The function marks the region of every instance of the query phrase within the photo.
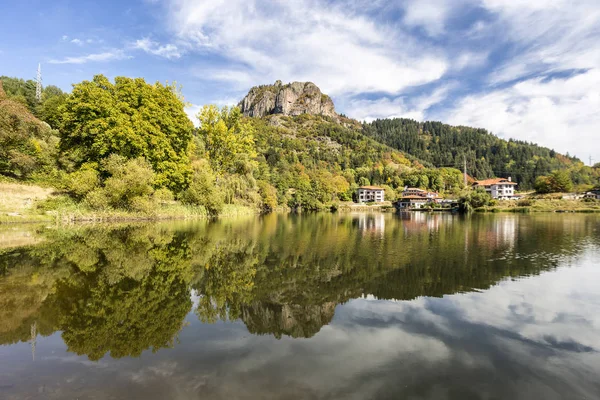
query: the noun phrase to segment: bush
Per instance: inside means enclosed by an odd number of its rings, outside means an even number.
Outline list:
[[[258,181],[257,183],[261,197],[263,211],[270,212],[276,208],[278,204],[277,197],[277,191],[275,187],[264,181]]]
[[[98,187],[100,182],[98,171],[91,166],[85,166],[81,169],[69,174],[66,178],[65,189],[71,196],[77,199],[81,199]]]
[[[517,206],[522,207],[530,207],[534,205],[535,204],[535,200],[529,198],[525,198],[517,201]]]
[[[104,180],[103,187],[97,187],[93,190],[89,190],[93,185],[84,178],[92,178],[96,176],[93,170],[81,170],[70,175],[71,191],[77,190],[81,194],[85,193],[85,201],[91,208],[99,210],[113,208],[142,212],[146,212],[155,207],[153,185],[155,175],[150,164],[143,158],[132,159],[128,160],[121,156],[113,154],[102,163],[102,168],[109,177]],[[161,192],[160,196],[166,196],[166,192]]]
[[[200,205],[205,207],[210,216],[216,216],[222,211],[224,203],[224,197],[221,191],[215,185],[216,180],[213,172],[209,164],[206,160],[199,160],[192,165],[193,172],[191,182],[188,188],[180,194],[180,200],[185,204],[196,205]]]
[[[111,176],[104,181],[104,191],[109,200],[110,205],[115,208],[132,209],[134,198],[143,197],[147,197],[153,194],[154,190],[152,186],[155,176],[152,166],[144,159],[140,158],[128,160],[121,156],[112,154],[103,164],[104,168]]]
[[[459,205],[461,212],[471,212],[475,209],[478,209],[492,204],[492,199],[483,188],[479,188],[476,190],[470,190],[459,199]]]

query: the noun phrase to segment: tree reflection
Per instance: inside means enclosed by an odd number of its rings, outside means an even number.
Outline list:
[[[216,223],[125,226],[52,230],[45,233],[47,242],[30,247],[4,250],[0,253],[0,321],[0,344],[32,340],[32,325],[36,334],[47,335],[60,330],[69,350],[96,360],[109,353],[112,357],[138,356],[145,350],[172,346],[192,305],[189,294],[193,288],[200,298],[195,313],[202,322],[241,319],[251,333],[310,338],[332,320],[336,305],[367,294],[383,299],[409,300],[421,296],[437,296],[490,287],[506,277],[529,275],[555,267],[562,258],[576,256],[584,242],[598,244],[598,218],[591,216],[567,216],[559,218],[503,216],[480,216],[469,219],[438,215],[379,216],[375,225],[363,216],[316,214],[303,216],[270,215],[261,220],[221,221]]]

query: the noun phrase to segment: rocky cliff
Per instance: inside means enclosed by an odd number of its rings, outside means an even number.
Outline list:
[[[240,109],[244,115],[252,117],[261,117],[272,114],[280,114],[292,116],[303,114],[309,114],[322,115],[336,118],[337,115],[335,111],[333,102],[329,96],[322,93],[320,89],[312,82],[293,82],[285,85],[279,80],[272,85],[264,85],[253,87],[239,104]]]

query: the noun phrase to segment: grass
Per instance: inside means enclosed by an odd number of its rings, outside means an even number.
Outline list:
[[[38,221],[50,220],[51,218],[44,215],[40,215],[35,206],[38,202],[45,201],[52,195],[53,189],[38,186],[12,182],[4,180],[0,185],[0,222]]]
[[[480,208],[475,211],[482,212],[519,212],[523,213],[532,212],[568,212],[591,213],[600,213],[600,201],[566,200],[558,198],[544,197],[542,198],[529,198],[518,201],[500,201],[494,206]]]
[[[91,209],[84,204],[76,201],[66,195],[58,194],[51,188],[45,188],[37,185],[13,182],[5,179],[0,182],[0,224],[14,223],[47,222],[69,223],[83,221],[94,222],[163,220],[186,219],[205,219],[210,217],[205,208],[201,206],[184,205],[176,201],[166,202],[147,213],[113,209],[99,211]],[[219,217],[224,218],[258,214],[258,209],[240,205],[225,205]]]

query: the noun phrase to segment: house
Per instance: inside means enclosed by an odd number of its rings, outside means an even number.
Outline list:
[[[375,186],[363,186],[358,188],[357,193],[357,202],[361,203],[366,202],[383,202],[384,200],[385,192],[383,188]]]
[[[405,188],[403,192],[403,196],[419,196],[432,199],[437,199],[439,198],[439,194],[435,192],[429,192],[425,190],[417,188]]]
[[[586,193],[584,197],[584,198],[588,198],[593,199],[600,200],[600,190],[593,190],[591,191]]]
[[[424,207],[432,203],[437,203],[441,200],[438,193],[434,192],[429,192],[425,190],[417,188],[405,188],[403,192],[403,196],[396,203],[396,207],[399,209],[419,209]]]
[[[585,197],[585,193],[569,193],[562,195],[562,199],[565,200],[579,200],[584,198]]]
[[[473,188],[477,189],[478,188],[483,187],[486,191],[493,199],[504,200],[515,200],[521,197],[515,195],[515,188],[518,184],[512,181],[511,177],[507,178],[495,178],[475,181],[473,184]]]
[[[409,196],[404,196],[397,201],[396,205],[398,209],[419,209],[423,208],[429,204],[434,202],[434,200],[430,198],[424,196],[414,195],[407,195]]]

